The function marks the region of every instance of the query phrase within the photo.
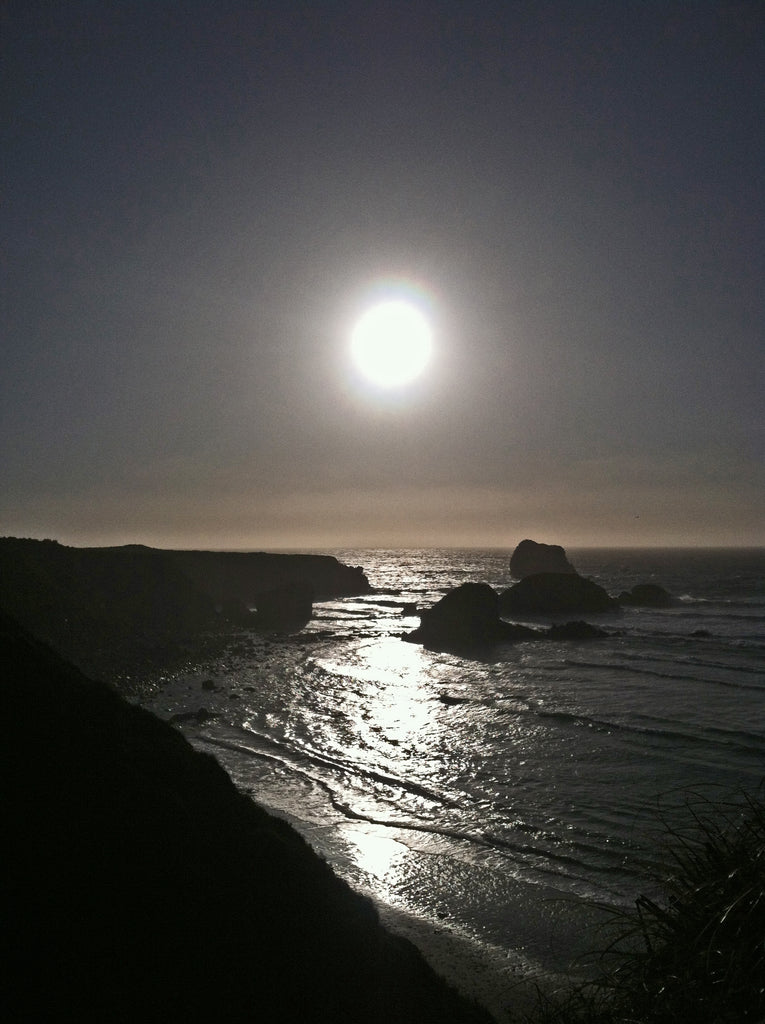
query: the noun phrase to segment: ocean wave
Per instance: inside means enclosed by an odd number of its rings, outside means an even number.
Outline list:
[[[342,774],[359,786],[368,782],[389,787],[424,799],[436,806],[446,808],[458,806],[458,801],[444,793],[436,791],[413,780],[380,771],[355,761],[330,756],[317,750],[309,744],[281,741],[251,728],[242,728],[240,738],[227,737],[206,731],[202,734],[207,742],[254,756],[261,756],[280,761],[283,765],[299,772],[319,784],[326,785],[326,778],[309,773],[309,768],[322,768]]]
[[[740,612],[732,613],[729,608],[724,608],[715,602],[703,602],[703,612],[696,609],[692,611],[687,611],[676,608],[665,610],[668,618],[677,619],[698,619],[700,623],[704,624],[716,619],[722,622],[744,622],[765,623],[765,614],[761,611],[751,614],[745,614]],[[761,605],[754,605],[746,603],[739,603],[732,607],[743,609],[765,608],[765,604]]]
[[[345,820],[398,830],[419,837],[417,848],[427,851],[432,842],[448,841],[449,847],[438,846],[439,855],[471,863],[482,863],[486,856],[492,857],[496,868],[530,884],[552,884],[586,898],[602,898],[606,891],[616,898],[633,876],[640,856],[629,844],[616,843],[610,848],[602,835],[580,831],[574,837],[561,826],[553,831],[531,823],[517,823],[510,832],[496,830],[490,825],[470,794],[462,794],[462,800],[448,799],[415,783],[367,770],[360,766],[355,777],[342,784],[316,771],[317,767],[334,767],[332,759],[301,758],[301,754],[265,735],[252,733],[246,738],[237,738],[206,730],[199,734],[205,746],[277,763],[292,776],[304,780],[321,792],[333,810]],[[442,814],[419,818],[397,802],[379,801],[377,808],[360,807],[357,791],[370,779],[391,782],[414,794],[427,794],[431,801],[442,800]],[[600,880],[597,884],[593,879],[593,870]]]
[[[643,737],[650,736],[671,744],[680,741],[684,744],[709,747],[710,742],[730,748],[735,747],[739,752],[765,756],[765,740],[758,734],[735,729],[698,725],[690,729],[679,728],[675,719],[653,717],[633,714],[629,722],[594,718],[580,713],[561,711],[547,711],[537,709],[527,713],[544,720],[553,721],[580,729],[593,729],[605,734],[618,733]]]
[[[625,661],[606,661],[600,662],[566,659],[564,663],[567,668],[583,669],[593,672],[606,673],[615,675],[624,674],[653,678],[674,682],[689,682],[702,686],[721,686],[735,689],[759,691],[765,689],[765,681],[758,684],[752,684],[742,680],[714,678],[695,672],[670,672],[646,666],[645,657],[641,661],[638,657],[638,664],[630,664]],[[737,674],[752,674],[761,677],[761,669],[737,666],[733,670],[724,665],[715,665],[714,669],[722,671],[733,671]],[[549,673],[557,670],[558,666],[553,665],[544,667]],[[700,669],[713,666],[694,665],[690,662],[689,666]],[[668,657],[667,662],[673,662]]]

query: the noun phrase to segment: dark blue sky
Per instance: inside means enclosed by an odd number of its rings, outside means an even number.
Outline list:
[[[0,393],[0,534],[55,537],[66,542],[257,547],[387,544],[514,545],[525,536],[568,544],[765,544],[764,324],[765,6],[759,2],[411,2],[342,3],[8,2],[3,14],[4,343]],[[434,325],[435,353],[429,370],[406,391],[385,401],[358,386],[347,356],[350,327],[380,283],[393,280],[425,304]]]

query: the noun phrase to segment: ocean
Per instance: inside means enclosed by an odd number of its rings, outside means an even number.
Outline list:
[[[419,623],[404,605],[429,606],[460,582],[487,582],[500,591],[510,585],[510,550],[341,550],[330,552],[346,563],[364,567],[375,593],[318,604],[306,629],[291,637],[232,636],[230,647],[218,660],[160,680],[143,702],[160,716],[178,722],[194,745],[215,755],[243,791],[292,823],[340,874],[384,909],[471,944],[509,973],[555,978],[603,942],[598,928],[610,909],[629,907],[640,893],[654,895],[667,866],[666,829],[689,829],[700,806],[732,804],[762,793],[765,758],[765,550],[568,550],[576,570],[615,595],[637,583],[659,583],[679,600],[668,609],[625,608],[621,614],[585,617],[608,631],[608,637],[592,641],[532,642],[500,646],[475,658],[427,651],[399,638]],[[550,625],[552,616],[526,622]]]

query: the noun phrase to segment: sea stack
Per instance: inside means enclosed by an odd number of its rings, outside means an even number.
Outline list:
[[[499,615],[511,617],[518,615],[578,614],[586,614],[618,611],[620,605],[599,585],[574,573],[538,573],[526,577],[499,595]]]
[[[562,546],[541,543],[528,539],[524,539],[518,545],[513,553],[510,563],[510,570],[513,577],[519,579],[538,573],[558,573],[573,574],[577,572],[569,561]]]
[[[540,639],[541,634],[527,627],[504,622],[499,616],[499,599],[497,593],[487,583],[464,583],[451,590],[433,606],[420,612],[421,625],[401,638],[409,642],[421,643],[430,649],[444,651],[463,651],[500,643],[511,643],[528,639]]]

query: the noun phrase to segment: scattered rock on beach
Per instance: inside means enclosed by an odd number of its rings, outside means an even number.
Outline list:
[[[442,693],[438,698],[440,702],[447,706],[456,706],[462,704],[469,703],[470,699],[466,697],[453,695],[446,693]]]

